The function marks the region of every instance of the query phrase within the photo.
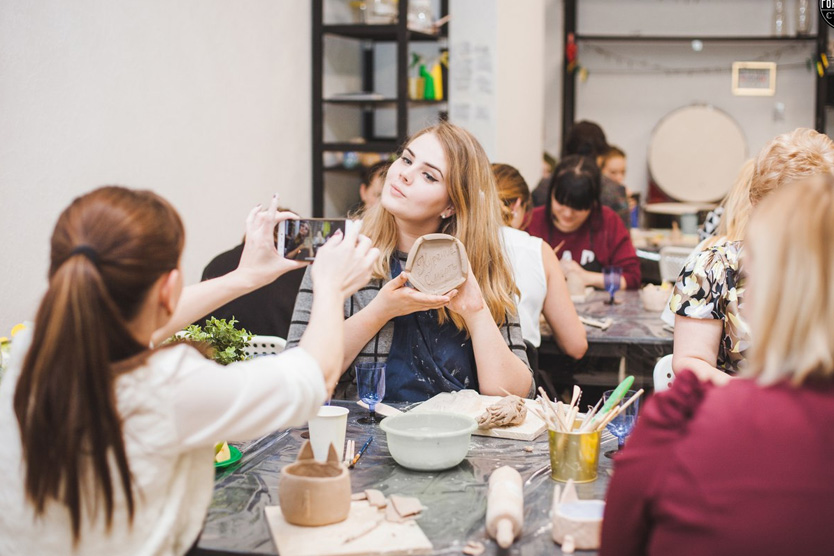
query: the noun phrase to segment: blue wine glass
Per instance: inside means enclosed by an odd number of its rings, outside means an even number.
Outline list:
[[[358,394],[361,400],[368,405],[370,412],[369,416],[358,419],[357,422],[364,424],[372,424],[378,421],[375,410],[376,404],[381,402],[385,393],[385,378],[386,364],[383,362],[367,362],[365,363],[357,363],[355,366]]]
[[[603,267],[604,289],[610,293],[610,299],[606,304],[613,305],[615,301],[615,292],[620,289],[620,285],[622,274],[622,267],[613,266]]]
[[[626,438],[631,432],[635,424],[639,410],[640,398],[637,398],[622,412],[615,418],[607,424],[607,428],[618,440],[618,449],[614,451],[605,452],[606,457],[612,458],[617,452],[623,448]],[[621,406],[633,396],[637,393],[632,390],[628,390],[617,405]],[[603,393],[603,405],[607,400],[613,394],[614,390],[609,390]]]

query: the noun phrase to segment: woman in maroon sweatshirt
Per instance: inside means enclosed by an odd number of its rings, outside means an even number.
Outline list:
[[[828,175],[780,189],[757,206],[746,239],[748,302],[745,307],[753,338],[748,368],[724,387],[702,382],[689,370],[680,373],[671,389],[655,396],[646,403],[636,427],[623,452],[618,455],[608,493],[602,533],[601,556],[671,555],[682,556],[833,554],[831,535],[834,513],[834,287],[834,180]]]
[[[549,187],[549,202],[533,210],[531,221],[527,230],[532,235],[542,238],[549,243],[562,263],[565,274],[576,273],[581,277],[584,284],[602,289],[604,285],[602,269],[607,266],[617,266],[622,268],[621,289],[637,289],[641,283],[640,264],[628,232],[619,216],[611,209],[600,204],[601,175],[595,161],[587,157],[572,155],[564,158],[553,172]]]

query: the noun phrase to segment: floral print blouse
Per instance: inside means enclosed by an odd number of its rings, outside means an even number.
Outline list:
[[[674,314],[697,319],[713,319],[723,321],[723,334],[717,356],[717,368],[733,374],[744,368],[746,362],[744,352],[750,347],[750,334],[747,324],[741,319],[740,312],[744,296],[745,282],[740,263],[743,244],[739,241],[722,244],[709,248],[689,258],[677,279],[670,303],[670,309]]]

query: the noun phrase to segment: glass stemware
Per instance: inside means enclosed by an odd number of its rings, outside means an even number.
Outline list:
[[[606,303],[612,306],[615,302],[615,292],[620,289],[620,283],[622,275],[622,268],[615,266],[603,267],[604,289],[610,293],[610,300]]]
[[[376,404],[381,402],[385,393],[385,378],[386,364],[382,362],[369,362],[365,363],[357,363],[355,366],[358,394],[361,400],[367,404],[369,408],[369,416],[358,419],[357,422],[364,424],[370,424],[378,422],[375,410]]]
[[[638,398],[622,412],[618,416],[608,423],[606,428],[618,439],[618,449],[606,452],[605,456],[610,458],[614,456],[618,451],[623,449],[626,437],[630,434],[635,424],[639,410],[640,398]],[[633,396],[637,393],[632,390],[628,390],[617,405],[621,406]],[[615,390],[609,390],[603,393],[603,403],[604,405]]]

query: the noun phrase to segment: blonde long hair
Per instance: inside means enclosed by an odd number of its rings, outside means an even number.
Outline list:
[[[799,386],[809,378],[823,379],[830,382],[834,375],[834,252],[834,178],[829,174],[812,178],[781,189],[765,199],[755,211],[750,227],[747,242],[751,251],[752,316],[750,320],[754,342],[747,372],[763,384],[772,384],[786,379]]]
[[[798,128],[793,131],[777,136],[763,148],[756,159],[749,195],[750,204],[754,207],[774,190],[787,183],[791,183],[814,176],[830,173],[834,170],[834,143],[828,136],[807,128]]]
[[[502,217],[495,182],[489,160],[483,148],[471,133],[450,123],[442,122],[422,130],[411,137],[407,143],[425,134],[433,134],[440,142],[448,164],[447,187],[451,202],[455,209],[454,214],[443,221],[438,232],[455,236],[465,245],[472,271],[480,286],[486,305],[496,323],[500,325],[505,322],[508,314],[516,312],[513,296],[517,291],[510,266],[504,256],[499,236]],[[396,249],[398,238],[398,229],[393,215],[379,203],[366,213],[362,230],[380,250],[380,256],[374,266],[374,278],[387,279],[390,275],[390,260]],[[461,316],[444,310],[438,311],[441,324],[449,317],[460,330],[466,329]]]
[[[748,159],[742,166],[733,185],[720,204],[723,210],[715,235],[704,243],[703,249],[726,242],[742,240],[745,235],[752,207],[750,203],[750,195],[752,178],[755,166],[755,159]]]

